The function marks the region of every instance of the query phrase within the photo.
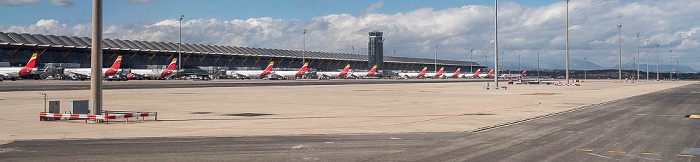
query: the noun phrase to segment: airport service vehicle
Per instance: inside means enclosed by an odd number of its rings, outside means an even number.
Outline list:
[[[424,67],[421,72],[417,73],[398,73],[399,76],[405,79],[412,78],[424,78],[424,77],[426,73],[427,67]]]
[[[67,68],[64,70],[64,74],[66,74],[71,78],[76,80],[79,79],[83,79],[90,78],[91,74],[91,68]],[[110,68],[102,68],[102,71],[104,71],[104,77],[108,77],[116,74],[121,71],[120,67],[122,56],[118,56],[114,63],[113,64]]]
[[[239,78],[250,79],[260,79],[264,78],[273,72],[272,71],[274,65],[274,61],[273,61],[268,64],[268,66],[263,70],[245,70],[231,71],[230,74],[235,77]]]
[[[151,79],[163,79],[171,76],[177,72],[175,68],[177,64],[177,58],[174,58],[166,69],[131,69],[131,73],[127,75],[128,80],[129,79],[136,79],[140,78]]]
[[[478,77],[480,73],[480,69],[476,69],[478,70],[474,73],[466,73],[461,75],[461,78],[474,78]]]
[[[0,68],[0,81],[1,81],[7,78],[8,79],[15,80],[19,78],[25,77],[32,73],[32,71],[36,71],[35,66],[37,55],[37,53],[34,53],[29,60],[25,67],[4,67]]]
[[[525,76],[526,76],[526,71],[523,71],[522,73],[518,75],[519,74],[504,74],[499,77],[503,78],[521,78]]]
[[[351,75],[356,78],[362,78],[362,79],[373,76],[376,72],[377,65],[374,65],[372,69],[370,71],[364,72],[352,72]]]
[[[299,71],[273,71],[271,75],[288,79],[294,79],[299,78],[306,74],[308,66],[308,62],[306,63],[305,63]]]
[[[493,74],[493,69],[487,74],[479,74],[478,77],[485,78],[487,78],[493,76],[494,72]]]
[[[441,77],[443,73],[444,67],[440,67],[442,68],[436,73],[425,73],[425,75],[424,76],[428,78],[433,78],[433,79],[437,78],[441,78]]]
[[[317,75],[319,79],[326,79],[341,78],[345,78],[349,76],[350,64],[347,64],[345,68],[342,71],[338,72],[316,72]]]
[[[460,74],[461,68],[459,68],[455,71],[456,72],[450,75],[445,75],[443,74],[441,78],[460,78]]]

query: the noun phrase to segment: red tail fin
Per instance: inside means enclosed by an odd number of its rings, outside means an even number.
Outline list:
[[[105,72],[105,76],[110,76],[116,74],[118,71],[119,70],[122,57],[123,56],[118,56],[117,58],[111,67],[106,71]]]
[[[423,76],[424,76],[427,70],[427,67],[423,67],[425,68],[423,69],[422,70],[418,75],[418,77]]]
[[[345,68],[344,67],[343,71],[340,72],[339,77],[343,77],[344,76],[348,73],[350,68],[350,64],[347,64]]]
[[[30,59],[24,68],[19,71],[18,74],[21,77],[25,76],[31,73],[31,72],[35,66],[37,57],[37,53],[34,53],[31,57]]]
[[[120,68],[121,60],[122,60],[122,56],[118,56],[114,63],[113,64],[110,69],[116,70]]]
[[[274,61],[271,61],[268,65],[264,71],[265,72],[271,72],[272,70],[274,65]]]
[[[175,70],[177,63],[177,58],[174,58],[166,69],[166,71],[173,70]]]
[[[490,71],[486,76],[487,77],[489,77],[493,75],[493,69],[491,70]]]
[[[376,71],[377,65],[374,65],[372,69],[368,72],[366,77],[372,76]]]
[[[454,74],[453,73],[452,77],[455,77],[459,75],[461,70],[461,68],[458,68]]]
[[[305,74],[307,70],[308,65],[308,61],[307,63],[305,63],[301,69],[295,74],[295,77],[299,77]]]
[[[526,71],[523,71],[520,76],[523,77],[526,75]]]
[[[438,77],[442,75],[443,73],[444,67],[440,67],[442,68],[435,74],[435,77]]]
[[[477,77],[480,73],[480,69],[478,69],[474,74],[472,77]]]
[[[172,72],[174,71],[177,64],[177,58],[174,58],[167,68],[161,72],[161,77],[163,78],[168,76],[174,73]]]
[[[31,69],[35,68],[36,59],[37,57],[37,53],[34,53],[31,57],[27,64],[26,63],[25,69]]]

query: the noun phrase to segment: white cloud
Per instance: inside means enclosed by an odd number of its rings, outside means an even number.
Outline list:
[[[30,4],[35,4],[40,3],[41,0],[0,0],[0,6],[20,6]]]
[[[372,13],[364,15],[334,14],[316,17],[304,22],[293,19],[277,19],[268,17],[226,20],[212,19],[192,19],[183,21],[183,41],[189,43],[225,45],[302,50],[302,30],[308,29],[306,36],[306,50],[351,53],[354,45],[356,53],[367,53],[367,33],[371,31],[383,31],[386,37],[385,48],[386,55],[393,55],[393,48],[398,56],[433,58],[434,45],[439,44],[439,58],[469,60],[469,51],[472,47],[479,53],[474,55],[474,60],[481,63],[493,63],[493,7],[476,5],[438,10],[427,8],[389,15]],[[621,0],[578,0],[570,2],[570,55],[572,60],[580,60],[584,58],[605,67],[617,66],[618,58],[618,30],[616,25],[622,24],[622,41],[623,63],[631,62],[636,55],[637,43],[636,33],[641,33],[641,52],[644,59],[646,53],[655,54],[655,45],[660,43],[660,51],[673,50],[674,59],[685,60],[685,64],[700,70],[700,58],[697,54],[700,40],[697,36],[700,26],[697,18],[687,15],[700,15],[700,0],[678,0],[671,3],[648,1],[631,3]],[[563,68],[565,48],[565,3],[562,1],[548,6],[538,7],[527,7],[508,1],[499,5],[499,51],[505,52],[504,61],[507,66],[517,65],[517,56],[521,55],[523,67],[536,67],[537,53],[540,52],[544,68]],[[129,24],[105,26],[105,38],[177,42],[179,22],[175,19],[167,19],[150,24]],[[27,26],[0,26],[0,31],[69,35],[74,36],[89,36],[89,24],[68,26],[52,19],[47,20],[41,19],[35,24]],[[645,49],[645,39],[650,39],[649,44]]]
[[[57,6],[70,6],[74,5],[74,0],[50,0],[50,3]]]
[[[365,16],[369,14],[373,13],[380,8],[383,4],[383,3],[384,2],[380,1],[378,2],[377,2],[371,5],[367,8],[363,9],[359,14],[358,12],[358,16]]]

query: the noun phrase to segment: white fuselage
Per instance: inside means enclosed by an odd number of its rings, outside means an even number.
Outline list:
[[[316,72],[316,73],[319,77],[336,78],[346,78],[348,75],[348,73],[346,73],[343,75],[341,76],[340,74],[343,72]]]
[[[167,70],[165,69],[131,69],[131,73],[142,76],[142,77],[151,78],[165,78],[172,75],[178,73],[174,70],[172,70],[172,71],[169,75],[163,76],[162,75],[163,71]]]
[[[463,74],[460,74],[460,78],[475,78],[479,76],[474,76],[475,73],[467,73]]]
[[[367,71],[364,71],[366,72],[352,72],[351,75],[357,78],[363,78],[370,77],[367,75],[371,72]]]
[[[72,74],[88,76],[88,77],[91,76],[91,68],[67,68],[64,70],[64,74]],[[103,76],[106,71],[110,70],[110,68],[102,68],[102,70]],[[122,72],[122,70],[120,69],[118,69],[117,73]]]
[[[260,79],[264,78],[266,76],[260,76],[266,71],[262,70],[253,70],[249,71],[232,71],[226,72],[230,75],[236,77],[243,78]]]
[[[19,75],[20,70],[24,69],[22,68],[24,67],[1,67],[0,70],[0,76],[6,78],[17,78],[21,77]],[[29,71],[33,74],[36,74],[37,70],[38,69],[34,68]]]
[[[441,75],[437,75],[437,73],[425,73],[424,77],[425,76],[427,78],[440,78],[442,74]]]
[[[399,73],[397,74],[401,77],[408,78],[414,78],[423,77],[426,75],[422,75],[421,77],[420,73]]]
[[[298,77],[296,76],[299,71],[274,71],[273,70],[272,75],[274,75],[285,78],[290,79]],[[302,76],[306,74],[307,73],[304,73],[300,75],[302,75]]]

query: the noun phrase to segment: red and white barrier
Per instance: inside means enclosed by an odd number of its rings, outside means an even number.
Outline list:
[[[157,119],[157,112],[141,112],[131,113],[109,114],[100,115],[80,114],[69,114],[51,113],[47,113],[41,112],[39,117],[49,118],[70,119],[92,119],[101,120],[118,119],[125,118],[128,122],[128,118],[135,117],[144,117],[153,116],[156,121]]]
[[[49,113],[42,113],[44,112],[40,113],[40,117],[54,118],[67,119],[105,119],[103,115],[98,115],[80,114],[67,114]]]
[[[157,112],[144,112],[142,113],[133,113],[121,114],[107,115],[106,114],[105,119],[118,119],[122,118],[139,117],[145,117],[152,116],[157,117]]]

